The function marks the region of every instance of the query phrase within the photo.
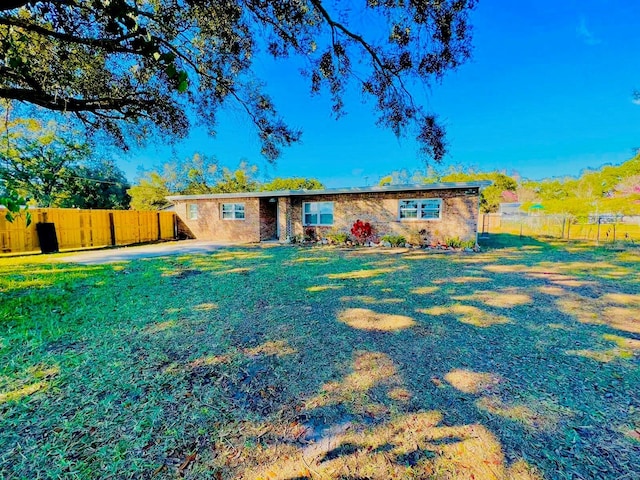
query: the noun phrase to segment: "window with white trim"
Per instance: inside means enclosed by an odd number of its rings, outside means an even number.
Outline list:
[[[437,220],[441,218],[442,203],[442,199],[432,198],[430,199],[416,199],[400,200],[399,207],[399,218],[402,220]]]
[[[198,218],[198,205],[196,204],[188,204],[187,209],[187,218],[190,220],[197,220]]]
[[[306,226],[328,226],[333,225],[334,202],[303,202],[303,224]]]
[[[245,203],[224,203],[221,207],[221,218],[225,220],[245,220]]]

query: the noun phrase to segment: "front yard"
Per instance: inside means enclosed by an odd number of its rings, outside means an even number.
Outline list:
[[[640,478],[640,252],[597,249],[577,244],[550,244],[529,240],[513,247],[499,247],[514,240],[498,236],[492,248],[476,254],[440,254],[400,250],[273,247],[222,250],[217,253],[93,266],[52,263],[50,256],[0,260],[0,478],[267,478],[293,479],[346,478],[605,479]]]

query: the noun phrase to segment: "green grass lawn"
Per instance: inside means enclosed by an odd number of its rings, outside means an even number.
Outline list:
[[[444,254],[400,250],[273,247],[226,249],[216,253],[94,266],[55,263],[52,257],[0,258],[0,478],[258,478],[273,479],[336,478],[615,479],[640,478],[640,253],[496,236],[488,247],[475,254]]]

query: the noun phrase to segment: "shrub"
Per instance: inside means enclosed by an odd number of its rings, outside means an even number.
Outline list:
[[[469,240],[461,243],[461,248],[467,248],[471,249],[475,248],[476,244],[477,243],[473,240]]]
[[[448,238],[445,240],[445,244],[449,247],[454,248],[459,248],[461,247],[463,242],[462,241],[459,237],[454,237],[452,238]]]
[[[357,220],[353,225],[351,229],[351,232],[356,239],[357,243],[363,244],[372,236],[373,230],[369,222],[362,222],[361,220]]]
[[[341,232],[329,232],[326,236],[326,237],[331,243],[340,244],[345,244],[349,237],[347,233]]]
[[[396,247],[402,245],[406,243],[406,241],[404,237],[400,235],[386,235],[381,238],[382,242],[387,242],[392,245],[390,246]]]

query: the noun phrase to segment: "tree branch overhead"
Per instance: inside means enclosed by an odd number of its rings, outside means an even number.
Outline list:
[[[348,85],[357,84],[365,97],[372,100],[380,125],[401,136],[413,132],[425,153],[439,160],[444,154],[444,131],[433,113],[416,104],[408,85],[418,82],[429,85],[470,58],[471,40],[468,15],[476,0],[428,0],[404,3],[368,1],[364,10],[387,24],[388,39],[375,41],[351,25],[361,12],[316,0],[294,1],[235,0],[138,2],[133,0],[39,1],[6,0],[0,7],[0,98],[29,103],[54,111],[75,113],[93,129],[103,129],[124,142],[129,128],[153,127],[175,138],[185,137],[190,127],[191,109],[195,107],[201,120],[213,129],[216,113],[227,101],[240,102],[257,131],[265,158],[275,161],[283,148],[297,141],[301,134],[287,126],[253,72],[252,63],[262,45],[275,59],[293,54],[308,62],[312,93],[329,92],[336,115],[342,114]],[[356,75],[351,66],[357,63],[359,71]]]

